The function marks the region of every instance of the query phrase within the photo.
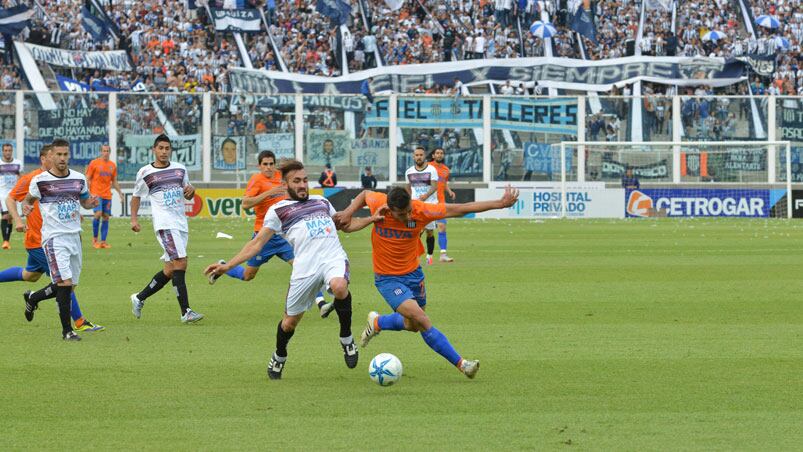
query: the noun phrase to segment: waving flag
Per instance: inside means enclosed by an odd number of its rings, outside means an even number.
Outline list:
[[[571,29],[576,32],[597,44],[596,32],[591,11],[586,9],[582,6],[580,6],[575,13],[571,26]]]
[[[92,14],[92,12],[85,5],[82,9],[82,24],[85,30],[91,35],[93,40],[97,42],[102,42],[109,38],[109,28],[104,20]]]
[[[30,25],[30,20],[34,13],[34,11],[24,4],[10,8],[4,9],[0,8],[0,34],[16,35]]]
[[[333,24],[338,25],[342,25],[346,24],[351,13],[351,6],[342,0],[317,0],[316,8],[319,13],[330,18]]]

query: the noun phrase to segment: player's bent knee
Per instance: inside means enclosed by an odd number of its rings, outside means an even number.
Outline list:
[[[330,288],[333,294],[337,299],[341,299],[345,298],[348,294],[348,282],[343,278],[334,278],[330,283]]]
[[[35,282],[39,280],[42,274],[43,273],[29,272],[23,269],[23,280],[27,282]]]

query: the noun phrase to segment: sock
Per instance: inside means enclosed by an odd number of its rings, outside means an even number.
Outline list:
[[[276,348],[276,356],[283,358],[287,358],[287,346],[290,340],[294,334],[294,330],[289,332],[285,332],[282,328],[282,323],[281,319],[277,327]]]
[[[319,300],[324,299],[324,301],[325,301],[324,297],[323,292],[319,291],[316,295],[316,300]]]
[[[53,283],[39,290],[34,292],[30,294],[29,301],[35,305],[44,300],[49,299],[56,297],[57,289],[57,285]]]
[[[427,250],[427,255],[430,256],[432,255],[434,251],[435,241],[434,236],[427,236],[426,240]]]
[[[185,282],[185,271],[179,270],[174,270],[172,278],[172,281],[181,311],[182,317],[190,308],[188,302],[188,297],[187,288]]]
[[[457,366],[460,361],[461,357],[454,349],[446,337],[438,330],[434,326],[428,330],[421,333],[421,335],[427,345],[454,365]]]
[[[78,321],[76,320],[82,319],[83,316],[79,306],[77,298],[74,292],[71,292],[71,316],[73,321]]]
[[[404,318],[401,314],[397,313],[392,314],[379,316],[377,319],[377,325],[380,331],[385,330],[396,331],[400,331],[404,330]]]
[[[162,272],[164,271],[159,271],[152,279],[152,280],[142,291],[137,294],[137,298],[141,301],[145,300],[152,295],[160,290],[170,279]]]
[[[343,338],[350,337],[352,334],[351,330],[352,310],[352,299],[351,294],[350,291],[344,299],[334,299],[334,308],[338,316],[340,324],[340,337]]]
[[[100,221],[98,218],[94,218],[92,223],[93,229],[93,238],[96,239],[98,238],[99,227],[100,225]]]
[[[70,314],[70,294],[72,290],[72,286],[57,286],[56,291],[56,299],[59,310],[59,315],[63,330],[63,334],[65,334],[72,330],[72,326]]]
[[[23,271],[22,267],[11,267],[0,272],[0,282],[4,282],[21,281],[23,280]]]
[[[0,220],[0,228],[2,231],[2,236],[4,241],[8,241],[10,240],[11,230],[12,230],[11,226],[11,222],[5,219]]]
[[[107,238],[109,227],[109,221],[107,220],[103,220],[101,224],[101,241],[105,242]]]
[[[447,249],[447,235],[446,231],[441,232],[440,230],[438,233],[438,240],[439,246],[441,253],[445,253]]]
[[[245,270],[243,266],[238,266],[233,268],[229,271],[226,274],[231,277],[237,279],[244,280],[244,274]]]

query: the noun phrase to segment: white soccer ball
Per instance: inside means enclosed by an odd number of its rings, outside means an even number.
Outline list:
[[[382,386],[389,386],[398,382],[402,375],[403,371],[402,363],[395,355],[388,353],[381,353],[373,358],[369,365],[369,377],[376,383]]]

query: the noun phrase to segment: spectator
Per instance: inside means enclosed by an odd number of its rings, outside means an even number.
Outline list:
[[[331,188],[337,186],[337,177],[335,173],[332,169],[330,163],[326,163],[324,171],[321,174],[318,181],[322,187]]]
[[[370,166],[366,166],[364,172],[361,176],[361,180],[362,188],[372,190],[376,188],[378,183],[376,177],[372,173],[372,169]]]

